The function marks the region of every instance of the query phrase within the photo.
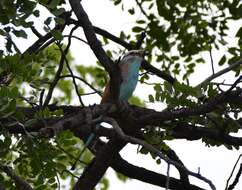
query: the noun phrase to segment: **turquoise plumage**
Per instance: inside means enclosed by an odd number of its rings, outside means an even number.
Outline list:
[[[139,69],[141,65],[144,55],[144,51],[142,50],[134,50],[130,51],[126,54],[124,56],[120,62],[119,65],[121,73],[122,79],[121,86],[120,84],[119,100],[126,101],[127,103],[128,99],[132,96],[132,94],[136,87],[138,80],[139,73]],[[108,82],[104,91],[103,97],[102,98],[101,103],[104,103],[109,101],[110,91],[110,82]]]
[[[138,81],[139,71],[140,66],[142,61],[142,58],[138,56],[132,56],[128,57],[125,57],[120,64],[122,78],[122,82],[120,88],[120,90],[119,99],[124,101],[128,101],[128,100],[132,95],[132,94],[136,87]]]

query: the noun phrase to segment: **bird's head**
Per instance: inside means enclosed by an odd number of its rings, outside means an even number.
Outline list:
[[[146,56],[146,51],[144,50],[130,50],[132,51],[128,51],[123,57],[124,58],[130,56],[135,56],[139,57],[144,58],[145,54]]]
[[[127,52],[123,57],[120,62],[121,65],[125,64],[129,63],[127,64],[134,63],[138,63],[140,64],[144,58],[144,57],[146,54],[145,50],[130,50],[132,51]]]

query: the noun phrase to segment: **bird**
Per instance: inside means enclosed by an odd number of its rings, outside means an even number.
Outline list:
[[[124,102],[128,102],[128,100],[132,95],[137,85],[139,75],[139,71],[141,64],[144,59],[145,54],[145,50],[132,50],[123,55],[125,56],[118,62],[121,74],[121,78],[122,80],[120,86],[119,96],[119,100]],[[106,84],[105,88],[100,104],[103,104],[109,102],[110,98],[110,81]],[[92,132],[87,139],[78,157],[79,159],[86,149],[90,144],[95,137],[95,134],[96,133]],[[96,126],[96,130],[98,130],[101,126],[102,125],[98,124]],[[75,162],[71,168],[75,168],[76,162]]]
[[[119,63],[119,69],[120,67],[122,81],[120,86],[119,99],[120,100],[128,103],[128,99],[132,96],[134,90],[135,90],[138,80],[139,73],[139,69],[143,60],[145,55],[145,51],[143,50],[131,50],[125,54]],[[101,104],[106,103],[109,101],[110,97],[110,80],[106,85],[101,101]]]

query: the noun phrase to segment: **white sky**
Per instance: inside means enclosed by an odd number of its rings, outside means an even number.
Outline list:
[[[235,162],[242,150],[236,151],[230,151],[222,147],[212,147],[208,148],[199,141],[190,142],[182,140],[175,140],[177,141],[167,142],[176,152],[188,169],[196,172],[200,166],[201,174],[212,180],[218,190],[225,188],[226,181],[228,178]],[[120,8],[113,5],[109,0],[82,0],[82,3],[90,19],[93,24],[110,32],[115,35],[118,35],[121,30],[129,32],[136,20],[140,15],[139,13],[132,17],[125,12],[122,12]],[[136,146],[130,145],[121,150],[122,156],[132,163],[152,170],[166,174],[166,164],[157,165],[153,159],[149,156],[145,156],[140,154],[136,155]],[[116,179],[113,171],[110,168],[107,173],[107,177],[110,178],[110,189],[120,190],[127,189],[154,190],[163,189],[158,187],[135,180],[128,180],[128,182],[124,183]],[[73,40],[71,50],[75,59],[75,64],[95,64],[95,58],[90,50],[88,46],[82,44],[78,41]],[[191,76],[193,85],[198,84],[211,74],[211,68],[209,61],[204,65],[200,65],[198,73]],[[17,43],[21,50],[26,48],[32,44],[35,38],[32,36],[30,41],[22,40]],[[214,52],[214,62],[217,62],[226,50],[225,48],[220,52]],[[190,181],[195,184],[200,185],[208,190],[208,185],[195,179],[190,177]],[[142,89],[145,88],[139,84],[135,93],[140,95],[144,93],[143,98],[147,97],[147,92],[146,95]],[[238,23],[232,25],[233,30],[230,31],[230,36],[234,36],[236,29],[242,24],[241,21],[239,26]],[[234,79],[233,75],[229,74],[225,76],[227,80],[232,82]],[[242,189],[242,179],[235,189],[238,190]],[[90,104],[99,102],[99,98],[95,98],[89,102]],[[178,177],[176,172],[172,169],[171,176]],[[208,61],[208,53],[203,55]],[[151,107],[159,108],[156,103],[155,106],[149,105]],[[80,30],[74,33],[79,36]],[[133,3],[133,1],[126,1],[126,3]],[[214,68],[218,71],[218,67]],[[1,38],[0,43],[2,44]]]

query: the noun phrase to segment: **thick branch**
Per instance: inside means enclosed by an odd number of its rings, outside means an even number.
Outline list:
[[[136,179],[144,182],[162,187],[165,187],[167,176],[148,170],[144,168],[133,165],[129,163],[120,157],[120,155],[118,155],[113,161],[111,165],[112,168],[116,171],[130,178]],[[178,190],[176,189],[182,190],[186,190],[180,180],[170,177],[170,179],[169,188],[173,190]],[[190,185],[190,190],[203,190],[203,189],[194,185]]]
[[[169,136],[170,135],[177,139],[184,139],[182,138],[189,140],[197,140],[203,138],[213,139],[214,140],[219,142],[224,143],[228,145],[238,146],[242,146],[242,138],[240,137],[234,137],[221,131],[217,129],[208,128],[204,127],[200,127],[192,125],[185,123],[178,123],[176,127],[172,128],[169,132]]]
[[[83,174],[79,179],[74,188],[74,190],[92,190],[101,179],[104,174],[111,163],[113,158],[113,157],[117,156],[118,152],[124,147],[126,143],[121,141],[119,138],[113,138],[97,152],[96,156],[93,160],[91,164],[86,168]]]
[[[216,109],[217,105],[227,103],[225,102],[230,102],[230,96],[241,96],[242,94],[242,89],[238,88],[237,90],[233,91],[230,93],[225,92],[218,95],[214,97],[209,99],[206,103],[199,105],[196,106],[192,108],[184,108],[171,110],[167,110],[167,109],[161,112],[157,112],[149,113],[144,115],[144,113],[143,113],[140,118],[138,114],[142,114],[140,113],[136,114],[138,118],[137,122],[143,125],[146,124],[159,124],[164,121],[172,120],[176,118],[181,118],[198,115],[197,116],[207,113],[208,113]]]

